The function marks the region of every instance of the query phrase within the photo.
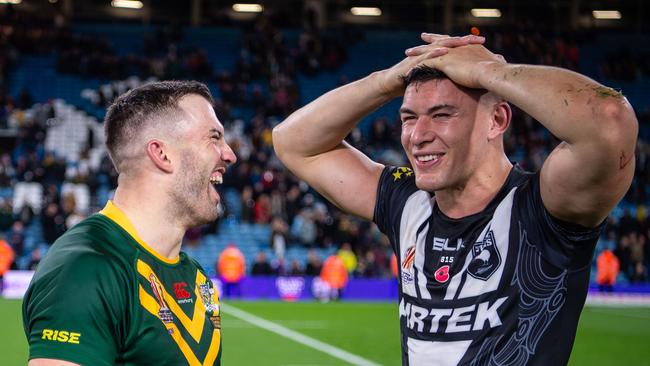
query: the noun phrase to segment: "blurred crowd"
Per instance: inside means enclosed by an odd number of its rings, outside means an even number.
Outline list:
[[[363,41],[363,32],[346,29],[322,30],[306,22],[294,45],[266,18],[245,24],[236,63],[231,70],[215,70],[209,62],[205,50],[197,47],[185,48],[178,46],[184,36],[181,29],[162,29],[145,42],[144,53],[120,57],[111,44],[95,36],[75,34],[55,19],[30,18],[24,14],[0,12],[0,83],[0,128],[14,127],[18,130],[14,148],[0,154],[0,232],[17,257],[29,258],[15,263],[13,268],[31,268],[37,264],[43,250],[67,229],[103,204],[97,197],[116,186],[116,174],[107,156],[91,165],[88,152],[92,144],[81,153],[78,161],[70,162],[45,149],[44,142],[48,128],[58,118],[51,103],[35,104],[27,89],[17,96],[7,95],[6,76],[21,55],[54,53],[58,61],[57,72],[118,81],[129,76],[168,78],[194,78],[206,81],[216,88],[216,113],[227,128],[226,135],[238,156],[238,163],[227,172],[223,189],[237,193],[237,202],[226,204],[224,217],[271,227],[268,243],[258,254],[250,271],[252,275],[316,275],[324,262],[318,250],[329,249],[335,251],[352,277],[391,277],[391,249],[388,241],[373,224],[342,213],[285,169],[272,152],[271,129],[299,106],[300,88],[297,75],[315,75],[323,71],[336,72],[346,62],[348,39]],[[632,282],[646,282],[650,260],[650,218],[645,208],[648,204],[650,149],[645,141],[639,141],[635,182],[625,198],[624,212],[619,218],[612,216],[598,246],[598,255],[605,249],[611,249],[619,261],[622,279]],[[577,70],[581,37],[562,34],[544,33],[522,26],[517,32],[496,29],[486,33],[489,47],[514,62],[551,64]],[[506,150],[511,159],[527,170],[537,170],[558,141],[529,116],[514,108],[513,123],[505,138]],[[377,117],[368,128],[354,130],[347,139],[377,161],[395,165],[407,165],[399,143],[400,126],[395,115]],[[36,183],[42,187],[42,202],[37,208],[27,203],[14,208],[8,192],[19,183]],[[61,194],[63,182],[86,185],[93,200],[88,208],[80,209],[74,194]],[[25,244],[25,232],[36,220],[40,223],[44,246]],[[186,239],[194,245],[201,245],[201,236],[219,231],[217,224],[189,231]],[[285,255],[292,246],[310,248],[307,261],[302,263]],[[248,110],[250,118],[235,117],[234,108]],[[97,104],[107,105],[116,95],[102,95]],[[608,76],[625,78],[616,71]]]

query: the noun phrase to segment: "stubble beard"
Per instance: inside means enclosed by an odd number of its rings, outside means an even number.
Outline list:
[[[170,213],[173,215],[173,219],[179,219],[189,227],[193,227],[205,224],[213,221],[218,218],[218,206],[213,205],[209,202],[208,191],[210,188],[206,176],[202,169],[198,166],[197,161],[189,152],[183,152],[181,156],[181,167],[179,171],[178,178],[170,193],[171,201]]]

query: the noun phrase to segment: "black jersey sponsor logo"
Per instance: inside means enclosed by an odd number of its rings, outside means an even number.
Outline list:
[[[163,291],[162,286],[159,281],[152,272],[149,277],[149,281],[154,295],[160,307],[158,313],[158,317],[165,323],[173,323],[173,317],[172,313],[167,305],[164,300],[163,295]]]
[[[400,317],[404,317],[406,322],[406,327],[421,334],[432,333],[443,334],[479,331],[500,326],[502,323],[498,310],[506,301],[509,297],[501,297],[492,302],[487,301],[462,307],[448,308],[438,308],[422,307],[402,298],[399,305],[399,309]]]
[[[494,232],[490,228],[482,240],[475,242],[472,248],[472,252],[473,258],[468,267],[467,271],[474,278],[486,281],[493,274],[494,274],[501,264],[501,257],[496,244]]]
[[[463,239],[459,238],[457,239],[455,244],[450,242],[449,238],[445,238],[433,237],[433,251],[441,251],[439,252],[446,251],[455,252],[459,250],[464,247]]]

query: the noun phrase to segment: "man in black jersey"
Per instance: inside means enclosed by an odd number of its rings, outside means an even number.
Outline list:
[[[481,36],[452,37],[425,33],[421,37],[426,44],[405,51],[407,57],[396,65],[329,92],[296,112],[274,129],[273,139],[276,152],[288,168],[345,211],[373,220],[390,239],[399,261],[399,307],[404,365],[558,365],[568,363],[580,313],[586,297],[594,247],[606,217],[628,189],[634,172],[634,151],[638,129],[634,112],[623,95],[575,72],[553,67],[510,64],[483,47]],[[404,95],[400,113],[402,124],[401,142],[412,167],[387,167],[372,161],[343,140],[361,118],[393,98]],[[504,151],[503,136],[511,121],[510,102],[529,114],[562,141],[547,158],[539,172],[526,172],[509,161]]]

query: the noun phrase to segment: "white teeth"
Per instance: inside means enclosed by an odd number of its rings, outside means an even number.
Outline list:
[[[423,162],[427,162],[432,160],[436,160],[440,158],[441,154],[429,154],[431,155],[418,156],[417,159],[418,161]]]
[[[223,177],[221,176],[214,176],[210,178],[210,183],[213,184],[222,184],[223,182]]]

